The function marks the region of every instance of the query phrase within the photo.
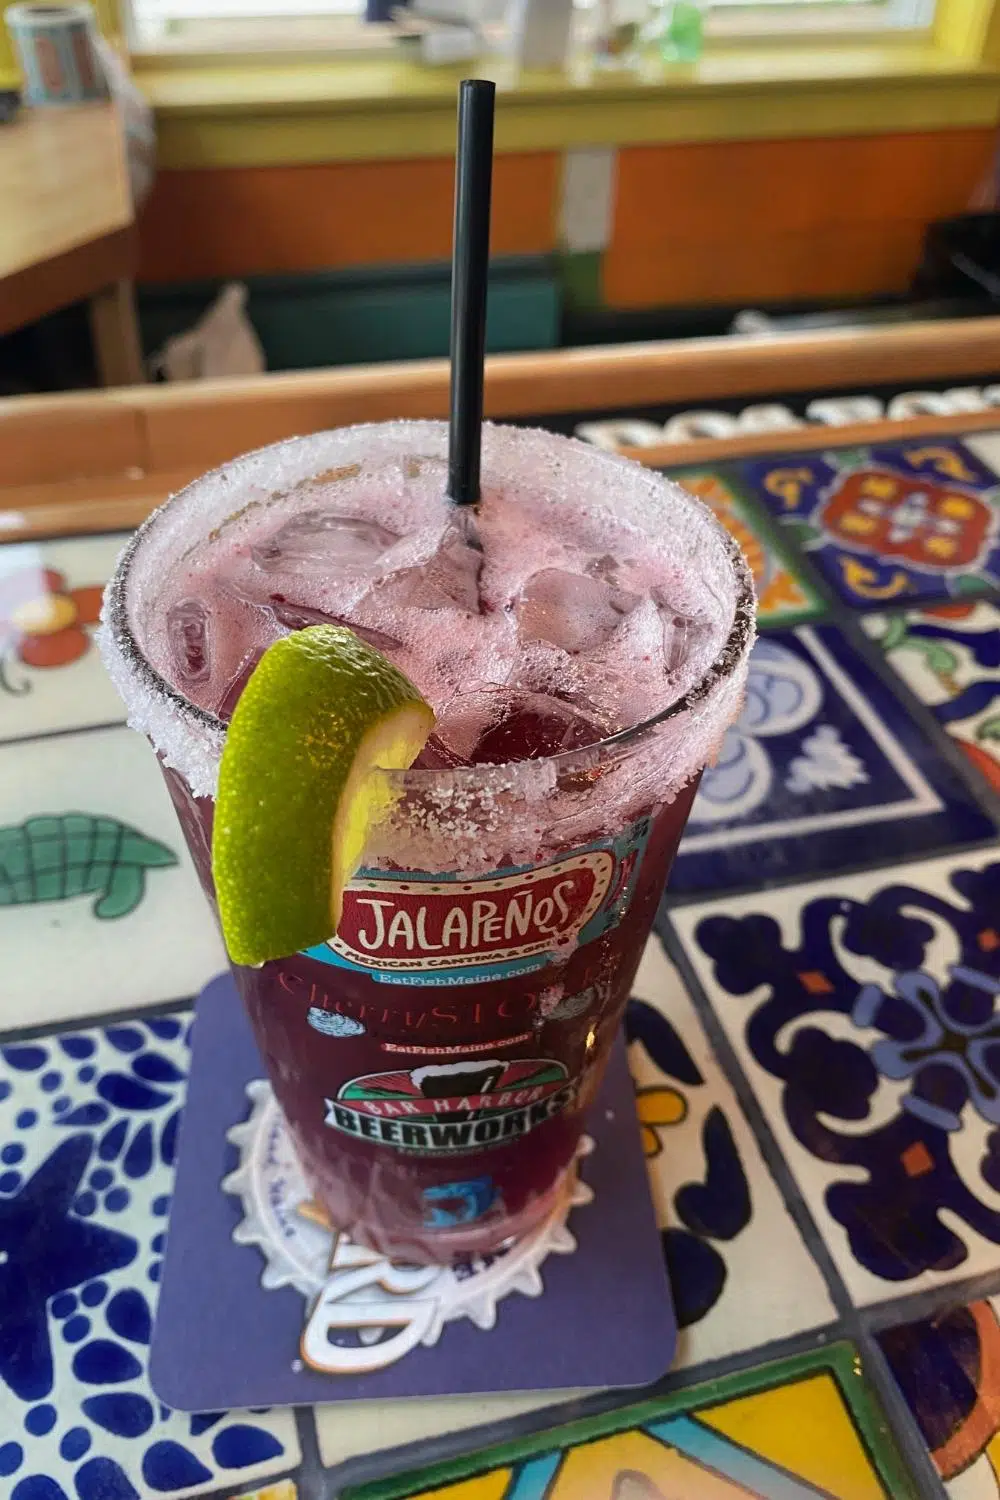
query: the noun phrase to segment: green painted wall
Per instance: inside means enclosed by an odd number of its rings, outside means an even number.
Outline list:
[[[247,278],[250,316],[266,352],[268,369],[285,370],[447,355],[449,339],[449,266],[429,266]],[[487,339],[490,353],[555,348],[560,341],[561,293],[556,264],[540,257],[496,262],[491,269]],[[144,347],[148,353],[160,348],[167,338],[190,327],[210,303],[221,283],[200,282],[139,288],[139,308]]]

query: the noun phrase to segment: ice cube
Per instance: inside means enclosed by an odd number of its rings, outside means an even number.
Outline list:
[[[607,726],[577,706],[551,696],[507,687],[457,694],[437,717],[433,753],[436,765],[501,764],[538,758],[584,748],[606,737]]]
[[[549,696],[521,694],[511,698],[500,718],[481,735],[471,757],[476,764],[500,764],[541,758],[581,749],[598,742],[605,736],[601,725],[575,706]]]
[[[374,648],[384,654],[390,654],[401,649],[404,644],[401,640],[385,631],[347,618],[334,618],[329,622],[348,628]]]
[[[472,763],[472,754],[484,730],[499,719],[507,695],[505,689],[487,689],[470,692],[458,692],[437,712],[434,732],[425,749],[440,766],[468,765]]]
[[[661,588],[654,588],[651,592],[662,622],[662,644],[664,665],[668,675],[676,674],[696,659],[710,641],[713,631],[710,619],[688,615],[676,607]]]
[[[271,594],[266,605],[279,624],[292,631],[300,630],[315,624],[332,624],[348,628],[378,651],[389,652],[402,646],[401,640],[386,632],[343,616],[332,615],[322,610],[288,600],[283,595]]]
[[[459,609],[470,614],[478,614],[480,610],[479,579],[483,561],[482,551],[460,525],[453,524],[447,528],[435,553],[419,565],[399,570],[385,578],[374,590],[384,601],[419,609]]]
[[[660,612],[652,599],[646,598],[622,621],[613,635],[580,661],[581,673],[586,681],[583,698],[577,689],[572,699],[586,709],[588,699],[619,728],[638,722],[649,712],[666,705],[669,690],[664,651],[664,627]]]
[[[350,516],[328,511],[313,510],[302,513],[288,521],[264,541],[254,544],[250,551],[258,566],[267,571],[294,568],[312,572],[354,574],[371,568],[399,539],[397,535],[371,519]]]
[[[464,534],[457,526],[447,532],[436,555],[429,563],[426,570],[428,582],[440,590],[455,605],[469,613],[479,614],[480,610],[479,579],[483,563],[482,551],[471,535]]]
[[[186,598],[169,608],[166,615],[166,630],[169,650],[181,687],[207,681],[211,673],[211,616],[205,606],[196,598]]]
[[[620,560],[606,553],[587,562],[585,571],[588,576],[598,579],[614,587],[620,586],[622,567]]]
[[[278,623],[291,631],[301,630],[315,624],[332,623],[329,615],[321,610],[294,602],[279,594],[270,594],[264,607],[272,614]]]
[[[415,769],[428,770],[450,770],[471,765],[471,761],[461,756],[446,743],[438,734],[434,733],[428,739],[422,749],[415,764]]]
[[[263,647],[253,649],[244,655],[237,669],[225,683],[213,708],[217,716],[225,722],[229,721],[238,700],[263,654]]]
[[[660,612],[663,623],[663,647],[664,663],[668,674],[672,674],[680,670],[690,658],[696,645],[704,634],[704,623],[662,607]]]
[[[550,568],[536,573],[527,581],[516,604],[516,612],[521,640],[545,640],[570,653],[591,650],[607,641],[640,601],[638,595],[616,588],[602,578]]]

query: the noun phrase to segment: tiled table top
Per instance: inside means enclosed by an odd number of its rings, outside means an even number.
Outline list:
[[[652,1190],[683,1332],[674,1372],[651,1393],[477,1398],[182,1416],[156,1401],[145,1370],[188,1060],[191,997],[225,963],[150,751],[129,731],[91,643],[96,598],[124,538],[104,536],[0,547],[0,1368],[0,1495],[15,1500],[127,1500],[198,1495],[313,1500],[347,1491],[367,1500],[737,1500],[868,1500],[911,1496],[1000,1499],[1000,757],[1000,436],[797,455],[695,470],[684,476],[744,543],[762,596],[761,627],[746,709],[704,781],[625,1024]]]

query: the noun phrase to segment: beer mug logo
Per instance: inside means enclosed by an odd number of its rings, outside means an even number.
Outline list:
[[[505,1064],[497,1059],[420,1067],[409,1074],[410,1079],[421,1091],[425,1099],[444,1101],[446,1106],[452,1106],[455,1095],[473,1095],[480,1099],[488,1097],[503,1075]],[[469,1119],[475,1113],[474,1109],[463,1110],[451,1108],[449,1118]]]
[[[363,1076],[344,1085],[335,1100],[327,1100],[326,1124],[335,1129],[401,1150],[425,1155],[486,1149],[532,1131],[565,1108],[573,1098],[575,1087],[562,1063],[549,1059],[504,1059],[486,1057]]]

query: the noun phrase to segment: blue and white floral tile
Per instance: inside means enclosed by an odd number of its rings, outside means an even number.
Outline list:
[[[170,1412],[155,1399],[146,1371],[189,1056],[187,1012],[0,1047],[0,1491],[7,1500],[174,1500],[228,1487],[235,1494],[253,1480],[290,1471],[300,1458],[293,1413],[286,1411],[213,1413],[197,1416]]]
[[[0,946],[4,955],[4,978],[0,998],[0,1032],[190,996],[226,966],[225,953],[197,879],[155,758],[143,738],[122,726],[0,746]]]
[[[809,1209],[854,1303],[864,1305],[944,1285],[953,1280],[1000,1269],[1000,849],[994,848],[682,908],[671,914],[693,966],[730,1039]]]
[[[944,600],[1000,586],[1000,478],[968,445],[945,439],[917,439],[867,448],[844,448],[747,460],[738,466],[742,477],[850,607],[865,608],[909,600]]]
[[[1000,608],[982,599],[975,602],[868,615],[863,618],[863,627],[886,655],[887,660],[931,711],[992,789],[1000,793]]]
[[[654,936],[645,949],[627,1015],[626,1033],[653,1198],[670,1271],[681,1334],[674,1368],[685,1369],[835,1321],[836,1313],[825,1283],[779,1193],[676,970]],[[315,1415],[322,1461],[329,1466],[427,1438],[464,1431],[555,1405],[552,1392],[488,1398],[457,1398],[317,1408]],[[565,1392],[564,1401],[581,1393]]]
[[[0,545],[0,742],[124,720],[125,709],[103,667],[93,639],[99,613],[101,594],[128,534]]]
[[[652,1193],[670,1275],[681,1335],[675,1368],[688,1368],[832,1322],[837,1316],[827,1288],[765,1164],[755,1138],[675,968],[655,935],[647,945],[627,1010],[625,1028]]]
[[[749,887],[775,877],[808,877],[862,862],[868,850],[887,860],[992,837],[996,830],[963,781],[836,625],[821,625],[771,633],[759,639],[752,652],[746,704],[738,722],[728,730],[716,763],[705,771],[671,877],[669,895]]]

